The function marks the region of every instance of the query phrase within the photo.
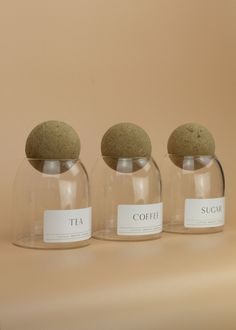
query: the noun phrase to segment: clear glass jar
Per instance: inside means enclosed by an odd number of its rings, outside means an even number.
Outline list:
[[[92,180],[93,229],[93,237],[101,239],[127,241],[146,240],[160,238],[162,229],[162,211],[161,188],[161,179],[159,170],[155,162],[152,158],[124,158],[102,157],[98,161],[93,171]]]
[[[222,231],[224,226],[224,199],[225,183],[223,171],[221,164],[215,156],[189,156],[167,155],[165,158],[165,163],[162,170],[163,176],[164,227],[164,231],[178,233],[210,233]]]
[[[31,248],[50,249],[75,248],[87,245],[91,234],[91,221],[90,192],[87,172],[80,160],[48,160],[24,159],[18,169],[13,188],[13,206],[14,234],[13,243],[18,246]]]

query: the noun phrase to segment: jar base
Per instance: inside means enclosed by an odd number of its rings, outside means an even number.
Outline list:
[[[172,224],[166,224],[165,226],[164,224],[163,231],[166,232],[170,233],[189,234],[204,234],[217,233],[223,231],[224,226],[211,227],[207,228],[187,228],[180,224],[170,225]]]
[[[63,249],[71,249],[83,247],[89,245],[89,240],[79,241],[75,242],[55,243],[45,243],[43,240],[43,236],[36,236],[32,237],[25,237],[12,242],[16,246],[25,248],[34,249],[54,250]]]
[[[116,230],[98,230],[100,231],[95,231],[92,236],[96,239],[106,240],[115,241],[142,241],[159,239],[161,237],[161,233],[149,235],[118,235],[116,232]]]

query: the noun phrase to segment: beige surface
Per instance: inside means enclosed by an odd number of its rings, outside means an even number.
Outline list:
[[[133,243],[119,243],[95,242],[90,247],[72,251],[32,251],[13,247],[9,243],[11,216],[10,198],[13,180],[18,165],[24,155],[25,140],[32,127],[44,120],[55,119],[66,121],[79,132],[82,145],[81,157],[89,172],[98,155],[101,137],[108,127],[120,121],[131,121],[142,126],[150,135],[153,145],[153,156],[161,166],[169,134],[177,125],[190,121],[197,121],[208,127],[215,137],[217,154],[221,161],[226,175],[227,189],[227,226],[234,225],[236,212],[235,193],[236,179],[235,170],[236,156],[235,150],[236,133],[235,126],[236,92],[236,2],[232,0],[80,0],[20,0],[0,2],[0,99],[1,127],[0,131],[1,173],[0,262],[0,316],[1,330],[13,330],[134,329],[142,330],[203,329],[235,329],[235,289],[236,285],[235,230],[209,236],[176,236],[166,235],[159,242]]]
[[[165,234],[160,240],[135,243],[106,242],[93,240],[91,246],[75,250],[59,251],[45,251],[21,249],[2,242],[0,246],[1,274],[0,289],[0,310],[1,330],[118,330],[122,329],[129,330],[223,330],[221,329],[234,330],[236,326],[235,306],[236,302],[236,231],[227,229],[224,233],[196,236]]]

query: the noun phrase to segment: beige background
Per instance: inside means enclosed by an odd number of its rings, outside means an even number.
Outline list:
[[[235,195],[236,177],[235,173],[236,153],[235,149],[236,133],[236,0],[39,0],[1,0],[0,5],[0,119],[1,181],[0,188],[1,206],[0,229],[0,330],[121,330],[186,330],[235,329],[236,280],[236,231],[234,226],[236,210]],[[140,243],[124,243],[93,241],[91,245],[83,249],[63,251],[40,251],[17,248],[9,243],[11,216],[10,198],[13,180],[18,166],[24,155],[24,145],[28,134],[35,125],[48,119],[58,119],[71,124],[79,133],[82,145],[81,157],[89,172],[99,154],[101,137],[108,127],[120,121],[131,121],[142,126],[150,135],[153,145],[153,155],[160,166],[166,151],[166,145],[169,134],[177,125],[191,121],[196,121],[208,127],[215,137],[217,154],[225,170],[227,189],[227,227],[221,234],[191,236],[164,234],[160,240]]]
[[[100,151],[100,140],[106,129],[113,124],[122,121],[131,121],[142,126],[150,134],[153,145],[153,156],[160,165],[166,150],[166,144],[169,134],[177,125],[190,121],[195,121],[207,126],[215,137],[217,147],[216,152],[223,165],[227,181],[227,208],[228,222],[234,222],[235,203],[232,197],[236,183],[235,168],[236,157],[235,152],[236,131],[235,127],[236,95],[236,1],[184,0],[82,0],[43,0],[39,1],[25,0],[0,1],[0,31],[1,49],[0,56],[1,166],[1,210],[0,227],[1,237],[10,233],[10,193],[14,176],[19,163],[24,156],[24,146],[27,135],[34,126],[44,120],[55,119],[65,121],[73,126],[79,133],[82,145],[81,157],[89,172]]]

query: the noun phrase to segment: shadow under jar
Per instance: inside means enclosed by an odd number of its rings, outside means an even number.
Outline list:
[[[91,218],[90,195],[88,177],[85,169],[81,161],[72,159],[66,160],[52,159],[54,160],[30,159],[27,158],[23,161],[18,169],[15,180],[13,190],[13,204],[14,234],[13,243],[19,246],[31,248],[50,249],[60,249],[81,247],[87,245],[91,234]]]
[[[118,158],[103,156],[98,160],[93,172],[92,179],[92,194],[93,216],[93,237],[108,240],[131,241],[155,239],[161,237],[162,225],[161,179],[159,170],[155,162],[152,158],[139,157],[135,158]]]
[[[164,179],[163,190],[164,214],[164,231],[176,233],[212,233],[222,231],[224,226],[224,215],[225,211],[224,202],[225,182],[223,170],[221,164],[215,156],[206,155],[202,156],[181,156],[168,154],[165,158],[165,164],[163,168],[163,175]]]

